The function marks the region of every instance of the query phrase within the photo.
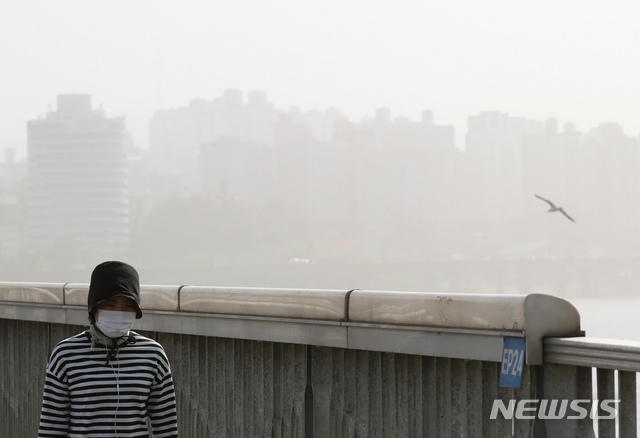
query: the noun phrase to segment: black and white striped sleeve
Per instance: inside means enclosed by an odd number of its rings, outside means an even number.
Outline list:
[[[69,430],[70,407],[69,388],[65,373],[61,370],[58,361],[57,349],[52,354],[46,369],[42,408],[41,413],[39,427],[38,438],[43,438],[66,437]]]
[[[150,393],[148,405],[148,413],[152,428],[154,438],[173,438],[178,436],[176,401],[173,380],[168,360],[163,350],[158,362],[158,371]]]

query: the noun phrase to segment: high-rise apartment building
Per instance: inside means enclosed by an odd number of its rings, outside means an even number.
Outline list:
[[[26,178],[26,163],[22,161],[18,162],[15,158],[15,150],[11,148],[5,150],[5,161],[0,163],[0,260],[4,268],[9,265],[9,261],[15,261],[23,251],[25,225],[24,214],[26,210],[24,206],[24,182]]]
[[[231,138],[221,138],[216,142],[201,146],[200,160],[202,179],[202,190],[205,195],[222,199],[233,199],[243,204],[255,206],[262,206],[271,200],[273,187],[273,150],[263,144],[258,144]]]
[[[156,111],[149,123],[149,143],[153,169],[158,174],[154,182],[155,190],[163,197],[167,195],[193,195],[201,192],[204,184],[208,193],[211,175],[201,175],[202,168],[200,154],[202,148],[210,149],[210,145],[231,143],[273,146],[273,128],[276,118],[276,112],[272,104],[268,101],[264,92],[256,91],[249,92],[247,102],[243,103],[243,92],[232,89],[224,92],[223,96],[210,101],[195,99],[190,102],[188,107],[175,108]],[[217,174],[213,178],[220,179]]]
[[[533,195],[529,193],[525,199],[523,191],[523,145],[526,139],[546,133],[545,122],[512,116],[499,112],[484,112],[468,118],[468,130],[465,141],[465,151],[475,166],[474,185],[470,187],[472,203],[469,210],[478,221],[485,224],[503,224],[524,219],[524,207]]]
[[[74,263],[88,263],[93,256],[97,258],[121,256],[129,250],[129,215],[128,200],[126,146],[130,140],[123,118],[107,118],[103,112],[91,109],[91,96],[79,94],[58,95],[56,111],[50,111],[44,118],[28,121],[29,206],[30,248],[33,254],[54,254],[67,257]]]

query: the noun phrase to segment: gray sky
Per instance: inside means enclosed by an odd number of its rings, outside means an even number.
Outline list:
[[[458,144],[462,144],[467,117],[481,111],[496,110],[539,119],[556,116],[561,122],[575,122],[579,130],[587,130],[602,122],[619,122],[630,136],[640,134],[640,1],[597,1],[585,0],[543,1],[463,0],[337,1],[227,0],[45,1],[25,0],[5,3],[0,19],[0,148],[15,147],[21,157],[26,151],[26,121],[44,114],[59,94],[75,92],[92,94],[95,107],[102,105],[108,116],[124,116],[137,144],[147,146],[146,123],[156,109],[185,106],[191,98],[214,99],[226,89],[263,90],[279,109],[296,105],[302,110],[338,107],[354,120],[373,113],[376,107],[391,107],[392,116],[404,115],[415,121],[423,109],[434,110],[436,124],[455,124]]]

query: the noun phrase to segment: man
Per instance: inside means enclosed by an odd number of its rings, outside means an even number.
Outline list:
[[[43,400],[38,437],[126,438],[150,436],[148,422],[154,438],[178,437],[174,388],[169,362],[161,344],[132,331],[135,320],[141,318],[139,283],[138,273],[131,265],[116,261],[107,261],[97,266],[92,273],[88,296],[89,330],[62,341],[54,349],[47,364]]]

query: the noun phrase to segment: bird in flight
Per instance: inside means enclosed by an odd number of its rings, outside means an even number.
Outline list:
[[[558,207],[550,201],[536,194],[535,197],[536,197],[549,204],[550,208],[547,212],[560,212],[567,218],[573,222],[575,222],[575,220],[568,215],[564,210],[562,207]]]

